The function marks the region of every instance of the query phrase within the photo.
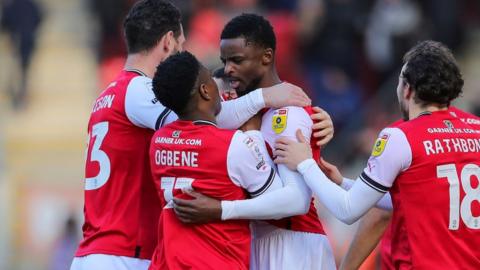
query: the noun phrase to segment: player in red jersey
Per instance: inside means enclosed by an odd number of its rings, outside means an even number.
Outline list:
[[[100,95],[95,101],[88,126],[88,144],[85,171],[85,198],[83,234],[84,238],[80,244],[70,269],[147,269],[156,244],[158,217],[161,210],[151,176],[148,158],[148,149],[153,132],[161,126],[177,119],[176,115],[157,101],[151,89],[151,79],[158,64],[171,54],[182,50],[184,39],[180,14],[177,8],[168,2],[159,0],[144,0],[136,3],[125,18],[124,27],[128,51],[125,68],[111,84]],[[242,98],[224,103],[224,108],[218,118],[219,125],[226,128],[237,128],[266,105],[281,106],[288,104],[309,104],[308,98],[298,88],[288,85],[280,87],[290,94],[280,97],[274,94],[276,89],[259,89]]]
[[[182,189],[194,189],[215,198],[230,200],[244,199],[248,195],[252,197],[260,196],[273,190],[285,194],[293,192],[285,201],[290,207],[281,209],[285,215],[305,213],[309,205],[294,199],[301,191],[293,180],[284,188],[274,168],[269,165],[274,163],[266,157],[267,151],[263,144],[263,138],[258,130],[247,133],[216,128],[215,117],[221,110],[220,98],[217,87],[206,68],[199,63],[194,56],[185,51],[169,58],[158,67],[153,80],[153,89],[158,100],[173,110],[180,119],[158,130],[153,136],[150,148],[150,160],[153,177],[164,208],[160,217],[158,245],[152,260],[151,269],[248,269],[250,252],[250,229],[247,221],[234,221],[216,222],[193,225],[184,225],[176,216],[172,207],[172,197],[188,198],[188,194],[183,194]]]
[[[408,261],[409,256],[408,239],[406,235],[396,235],[397,242],[405,242],[402,247],[396,250],[395,263],[393,262],[391,244],[393,235],[392,234],[391,211],[376,210],[374,213],[368,213],[362,219],[357,230],[347,253],[343,259],[340,268],[345,270],[354,269],[358,269],[363,262],[377,245],[380,240],[381,269],[395,269],[394,265],[401,265],[401,261]],[[451,105],[448,109],[451,115],[458,117],[461,121],[471,125],[472,129],[480,130],[480,118],[474,115],[461,110]],[[330,169],[326,170],[322,169],[331,180],[340,185],[342,184],[343,178],[336,167],[324,161],[324,164]],[[402,119],[389,126],[391,127],[403,122]],[[401,218],[398,218],[397,225],[403,223]],[[405,233],[405,230],[400,231]]]
[[[282,214],[282,207],[271,207],[273,201],[279,204],[287,198],[273,192],[253,199],[232,201],[226,199],[220,202],[198,195],[199,200],[187,201],[176,199],[176,209],[183,221],[194,222],[203,220],[218,219],[226,220],[245,219],[259,220],[280,219],[271,221],[258,221],[252,222],[252,231],[253,239],[250,269],[334,269],[335,265],[333,254],[313,203],[311,191],[304,185],[304,196],[295,199],[307,203],[309,207],[306,215],[289,216]],[[244,14],[231,19],[224,28],[221,35],[221,58],[225,65],[225,73],[230,81],[230,86],[237,91],[238,95],[242,96],[259,87],[268,87],[282,84],[275,67],[275,51],[276,43],[273,28],[267,20],[260,16],[253,14]],[[263,113],[261,131],[267,145],[271,150],[276,139],[282,136],[295,137],[295,131],[300,128],[303,133],[311,142],[311,148],[319,156],[319,147],[315,145],[315,139],[312,133],[313,122],[310,116],[312,112],[310,107],[286,107],[278,109],[269,109]],[[285,165],[279,165],[278,170],[281,178],[287,181],[291,180],[303,182],[301,175],[293,170],[289,170]],[[209,215],[214,212],[218,215]],[[278,95],[284,94],[279,91]]]
[[[304,144],[281,139],[277,141],[275,153],[279,156],[276,161],[298,169],[302,174],[306,182],[325,205],[336,217],[347,223],[354,222],[383,197],[384,193],[390,190],[393,205],[392,234],[392,255],[395,269],[478,269],[480,262],[480,236],[479,197],[480,166],[480,130],[474,128],[449,111],[448,106],[462,91],[463,81],[455,60],[448,48],[437,42],[425,41],[412,48],[405,56],[397,90],[401,110],[406,121],[381,132],[367,166],[357,181],[346,191],[329,181],[313,160],[307,159],[309,148]],[[407,258],[397,262],[397,253],[406,243],[409,250]],[[397,236],[406,236],[408,241],[399,241]]]

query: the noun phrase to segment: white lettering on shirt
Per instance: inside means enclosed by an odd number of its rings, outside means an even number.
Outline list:
[[[194,168],[198,167],[198,152],[184,151],[157,150],[155,152],[155,163],[158,165],[177,167],[192,167]]]
[[[102,109],[107,108],[111,108],[115,95],[106,95],[96,100],[94,107],[92,112],[94,113]]]
[[[452,139],[447,139],[439,140],[441,139],[427,140],[423,141],[423,143],[426,155],[438,154],[445,153],[452,153],[450,152],[459,153],[480,153],[480,139],[450,138]]]

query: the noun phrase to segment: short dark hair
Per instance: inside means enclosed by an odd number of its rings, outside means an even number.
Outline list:
[[[149,50],[156,46],[163,36],[169,31],[173,31],[175,37],[177,38],[181,32],[181,15],[179,9],[169,2],[161,0],[141,0],[134,5],[129,12],[124,21],[124,29],[128,52],[129,53],[136,53]]]
[[[260,46],[264,48],[272,48],[275,52],[276,46],[276,39],[274,31],[269,21],[260,15],[243,13],[243,14],[236,17],[229,21],[225,26],[221,34],[221,39],[230,39],[242,37],[245,38],[246,42],[250,42]]]
[[[152,83],[153,87],[153,91],[156,97],[163,105],[172,110],[178,115],[182,115],[184,113],[198,83],[201,66],[200,62],[192,54],[187,51],[184,51],[170,56],[163,62],[158,65]]]
[[[436,103],[449,106],[450,102],[456,98],[462,93],[462,89],[464,82],[457,63],[452,53],[446,46],[439,42],[428,40],[419,43],[406,53],[403,59],[406,67],[402,75],[416,93],[415,98],[415,102],[423,104]]]

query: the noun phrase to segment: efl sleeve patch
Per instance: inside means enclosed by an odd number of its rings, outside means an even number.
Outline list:
[[[272,129],[276,134],[280,134],[286,129],[287,125],[287,121],[288,109],[281,109],[275,111],[273,116],[272,119]]]
[[[377,138],[373,148],[372,153],[371,155],[374,157],[380,156],[384,151],[386,145],[388,141],[389,135],[390,134],[383,134],[381,137]]]

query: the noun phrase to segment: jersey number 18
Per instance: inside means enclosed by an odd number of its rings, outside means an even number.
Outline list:
[[[472,203],[475,201],[480,202],[480,183],[476,188],[472,187],[471,178],[474,175],[480,182],[480,169],[478,165],[470,164],[465,165],[461,171],[460,180],[455,164],[446,164],[437,166],[437,178],[447,178],[449,185],[450,208],[449,219],[449,230],[458,230],[459,226],[459,220],[460,216],[466,226],[471,229],[480,229],[480,217],[474,217],[472,211]],[[460,197],[460,181],[466,196],[461,200]]]

